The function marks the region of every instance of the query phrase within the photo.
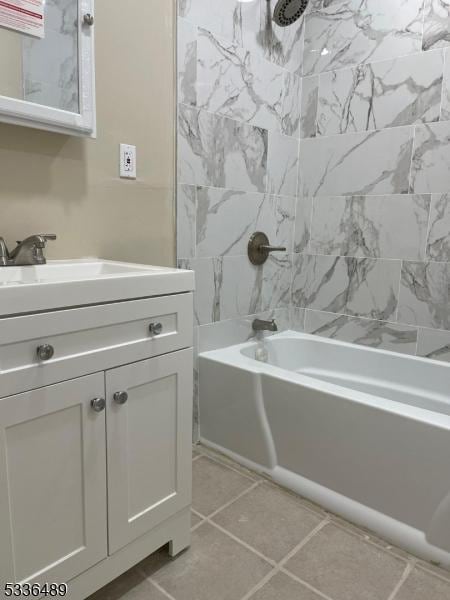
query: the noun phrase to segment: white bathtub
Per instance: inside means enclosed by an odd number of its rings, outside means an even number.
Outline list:
[[[201,440],[247,466],[267,474],[277,482],[353,522],[366,527],[420,557],[450,566],[450,365],[293,332],[287,332],[267,338],[268,364],[254,360],[257,343],[248,343],[200,354],[200,404]]]

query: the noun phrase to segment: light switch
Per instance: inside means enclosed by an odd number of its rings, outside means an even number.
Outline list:
[[[120,178],[136,179],[137,175],[136,157],[136,146],[125,144],[120,144]]]

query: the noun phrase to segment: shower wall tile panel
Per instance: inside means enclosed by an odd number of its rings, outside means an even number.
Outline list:
[[[179,0],[178,57],[178,265],[194,269],[197,279],[195,310],[199,348],[205,350],[252,339],[251,321],[257,316],[276,318],[280,329],[291,328],[339,340],[442,360],[450,360],[450,0],[311,0],[304,16],[293,26],[281,29],[269,18],[277,0],[242,3],[235,0]],[[262,268],[251,265],[246,255],[248,239],[255,230],[264,230],[272,243],[286,247],[286,252],[274,254]]]

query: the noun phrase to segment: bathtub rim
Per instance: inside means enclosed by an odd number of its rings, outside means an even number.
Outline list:
[[[250,372],[258,376],[264,375],[299,385],[308,389],[317,390],[322,393],[329,394],[354,403],[363,404],[402,416],[406,418],[427,423],[433,426],[450,431],[450,415],[430,409],[419,407],[365,392],[355,390],[349,387],[325,381],[266,363],[262,363],[245,355],[240,351],[255,348],[258,343],[257,339],[211,351],[199,353],[199,372],[201,372],[203,359],[225,364],[244,371]],[[421,357],[400,354],[395,352],[369,347],[361,347],[351,343],[321,337],[297,331],[288,330],[268,337],[271,339],[304,339],[339,347],[344,347],[365,352],[386,355],[427,365],[431,362],[444,369],[450,369],[450,364]],[[439,400],[445,397],[440,394],[435,394],[434,397]]]

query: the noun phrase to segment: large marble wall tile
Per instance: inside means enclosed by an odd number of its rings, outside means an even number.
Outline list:
[[[424,260],[430,204],[430,195],[418,196],[398,195],[396,196],[319,197],[314,199],[310,249],[311,253],[359,257],[388,258],[399,258],[413,260]]]
[[[283,99],[281,119],[281,133],[287,136],[296,137],[300,137],[301,121],[302,78],[290,73],[285,72],[283,84]]]
[[[302,332],[305,331],[305,309],[297,307],[291,305],[290,310],[290,320],[289,329],[294,331],[298,331]]]
[[[259,40],[261,12],[259,0],[254,2],[242,3],[235,0],[178,0],[178,14],[198,26],[208,30],[217,35],[242,46],[258,48],[260,44]]]
[[[268,191],[272,194],[276,195],[297,196],[298,171],[299,159],[299,141],[295,138],[285,136],[271,130],[269,134],[268,165]]]
[[[298,135],[300,112],[301,79],[264,59],[255,52],[251,52],[235,43],[219,38],[208,31],[200,29],[198,39],[197,96],[199,108],[268,129],[275,129],[290,135]]]
[[[437,261],[443,261],[450,262],[450,194],[445,194],[441,195],[433,195],[432,197],[428,237],[427,244],[427,258]]]
[[[264,231],[272,244],[286,247],[288,253],[292,253],[293,247],[294,230],[295,222],[296,200],[294,197],[276,196],[267,195],[258,216],[254,227],[254,231]]]
[[[384,128],[439,120],[443,73],[443,54],[441,50],[398,58],[393,60],[361,65],[353,68],[323,74],[320,78],[318,120],[318,134],[328,135]]]
[[[177,258],[191,258],[195,257],[196,249],[196,211],[197,191],[195,186],[183,185],[181,184],[177,186]]]
[[[312,12],[306,16],[304,62],[304,75],[338,69],[363,62],[384,60],[418,52],[421,48],[423,20],[422,6],[423,0],[347,0],[340,2],[326,2],[323,8]]]
[[[295,220],[294,243],[294,253],[302,253],[307,252],[310,241],[310,231],[312,211],[312,198],[304,197],[302,196],[297,199]]]
[[[383,321],[350,317],[317,311],[307,310],[305,318],[305,332],[346,342],[414,355],[416,351],[417,339],[417,329],[409,326]]]
[[[268,199],[264,194],[199,187],[198,191],[197,210],[197,257],[209,257],[227,255],[246,255],[247,247],[250,236],[255,230],[257,222],[263,212]]]
[[[288,308],[290,304],[290,292],[291,286],[292,264],[291,256],[287,254],[279,253],[271,255],[261,269],[262,273],[261,302],[261,310],[269,310],[277,308]]]
[[[265,192],[266,186],[268,131],[241,123],[200,110],[180,105],[179,110],[178,145],[178,181],[183,183]]]
[[[423,41],[423,49],[426,50],[443,47],[450,45],[450,0],[425,0],[425,11]]]
[[[403,262],[400,292],[398,318],[399,322],[433,328],[450,329],[450,300],[449,296],[450,272],[450,264],[441,262]]]
[[[440,121],[450,120],[450,48],[446,48],[443,52],[444,52],[444,62],[443,85],[443,89],[441,105]]]
[[[409,127],[401,127],[369,133],[358,133],[329,137],[302,140],[300,168],[303,196],[332,195],[360,195],[399,194],[408,192],[408,181],[410,168],[413,137],[413,129]]]
[[[301,120],[300,137],[305,138],[315,137],[317,133],[318,102],[319,90],[319,76],[315,75],[303,78],[302,89],[301,112]]]
[[[268,2],[265,0],[261,0],[261,26],[259,38],[265,47],[265,54],[268,59],[291,72],[301,76],[303,69],[304,23],[304,18],[300,19],[296,23],[289,27],[279,27],[272,19],[273,13],[277,0],[271,0]],[[309,4],[313,6],[314,2]]]
[[[290,311],[286,308],[281,308],[250,315],[235,319],[231,319],[201,326],[199,328],[199,352],[206,352],[233,345],[244,343],[262,337],[260,333],[255,333],[252,328],[253,320],[257,318],[267,320],[275,319],[279,332],[290,329]],[[270,334],[264,334],[265,337]]]
[[[197,32],[198,30],[196,26],[182,18],[178,18],[177,49],[178,97],[178,102],[194,106],[197,104]]]
[[[223,259],[223,282],[220,295],[220,320],[227,319],[231,319],[251,314],[255,314],[263,310],[262,299],[263,271],[261,267],[256,267],[251,264],[247,256],[225,256]]]
[[[419,329],[417,351],[417,355],[441,361],[450,362],[450,332],[444,331],[425,329]]]
[[[220,300],[222,291],[223,279],[223,258],[203,258],[197,259],[193,258],[191,259],[178,259],[177,264],[178,268],[193,270],[195,274],[195,278],[196,290],[194,296],[194,320],[196,325],[200,325],[217,321],[221,319],[221,309]]]
[[[194,302],[194,309],[196,324],[202,325],[251,315],[278,308],[288,308],[290,300],[290,289],[291,263],[290,256],[282,254],[275,257],[271,257],[263,267],[256,267],[251,264],[247,256],[229,256],[213,258],[179,259],[178,264],[179,268],[193,269],[195,273],[196,283],[196,290]]]
[[[295,306],[354,316],[358,316],[384,320],[394,317],[397,307],[398,284],[400,275],[400,261],[349,258],[325,256],[305,255],[294,255],[293,268],[292,301]]]
[[[450,191],[450,122],[443,122],[420,126],[417,126],[415,130],[414,148],[411,172],[411,191],[414,193],[445,193]]]

